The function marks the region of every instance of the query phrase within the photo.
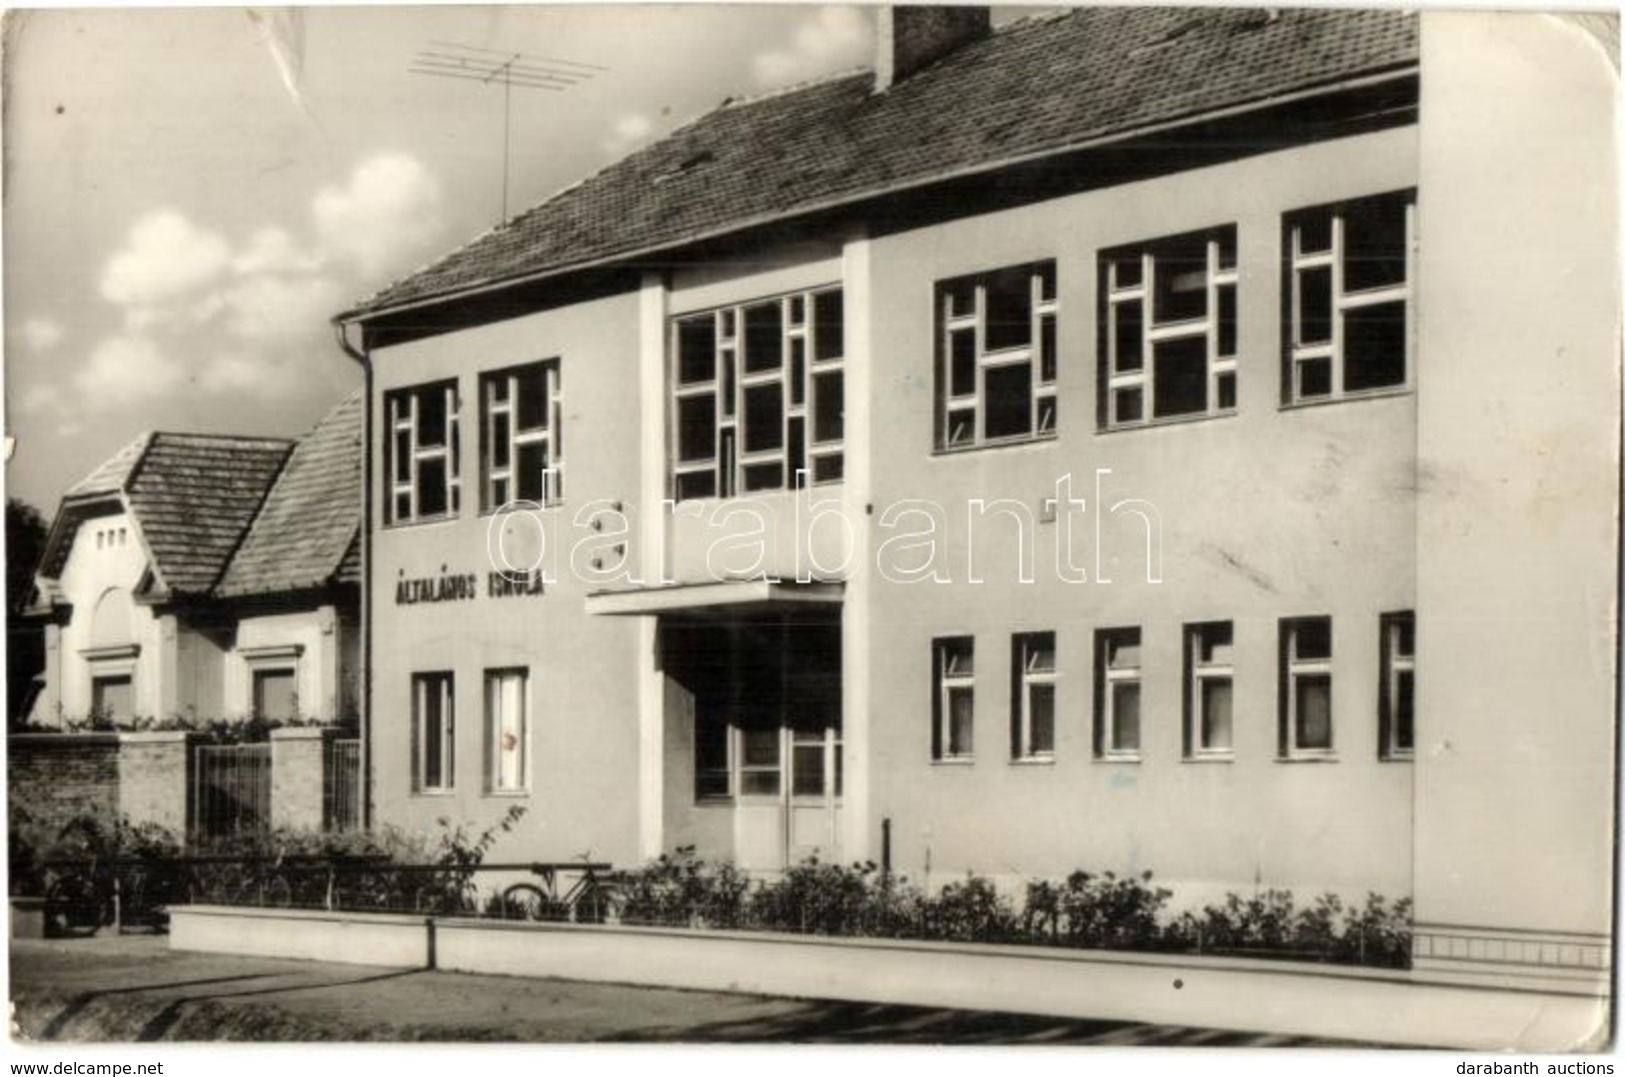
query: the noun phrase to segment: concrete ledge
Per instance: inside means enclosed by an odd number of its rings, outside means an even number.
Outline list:
[[[429,921],[421,915],[348,913],[301,910],[244,908],[228,906],[189,905],[170,907],[169,946],[175,950],[280,957],[393,967],[430,967],[433,963]]]
[[[172,909],[172,947],[401,966],[430,964],[451,971],[1023,1013],[1074,1018],[1160,1023],[1405,1045],[1552,1052],[1599,1048],[1608,1037],[1608,997],[1417,981],[1414,973],[1225,958],[946,943],[588,925],[189,906]]]

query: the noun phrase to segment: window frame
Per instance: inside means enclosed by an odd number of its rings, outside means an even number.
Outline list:
[[[1097,340],[1097,428],[1104,432],[1223,417],[1237,413],[1239,402],[1240,305],[1239,230],[1233,222],[1101,250],[1097,261],[1098,325]],[[1205,409],[1156,416],[1156,345],[1202,339],[1205,352]],[[1176,247],[1199,240],[1206,244],[1203,270],[1204,312],[1200,317],[1178,318],[1159,323],[1155,317],[1159,259],[1166,263]],[[1138,368],[1120,368],[1116,310],[1134,304],[1139,304]],[[1120,393],[1139,392],[1139,417],[1119,417]],[[1232,322],[1230,352],[1223,352],[1223,292],[1228,289]],[[1138,261],[1138,280],[1120,281],[1120,266]],[[1230,404],[1221,405],[1227,379]]]
[[[941,455],[988,448],[1053,440],[1058,437],[1059,309],[1058,265],[1056,259],[1042,259],[939,280],[934,285],[934,361],[933,365],[934,451]],[[1026,272],[1028,285],[1029,335],[1027,344],[989,349],[988,344],[988,283],[1001,274]],[[1029,433],[990,437],[985,432],[989,410],[987,380],[989,371],[1017,368],[1025,364],[1029,369]],[[954,335],[969,332],[973,338],[974,387],[971,393],[953,393]],[[972,414],[969,441],[954,439],[954,415]],[[970,312],[955,311],[954,296],[958,287],[971,287],[973,300]],[[1049,426],[1044,426],[1044,407],[1049,405]],[[1046,340],[1054,354],[1045,355]]]
[[[455,792],[456,762],[456,707],[455,674],[448,670],[414,672],[411,676],[412,705],[412,792],[417,795],[443,795]],[[441,706],[441,719],[438,733],[441,773],[438,782],[430,782],[427,727],[429,695],[431,689],[435,691],[435,697]]]
[[[268,664],[249,668],[251,713],[262,720],[283,721],[300,717],[298,666],[282,664],[272,665]],[[286,677],[291,681],[292,689],[293,710],[289,716],[274,716],[267,713],[264,707],[263,690],[265,679],[274,677]]]
[[[135,675],[133,670],[107,670],[93,670],[90,677],[90,715],[106,721],[115,722],[132,720],[135,716]],[[114,684],[122,684],[127,690],[130,713],[120,716],[106,709],[102,700],[107,687]]]
[[[480,491],[482,513],[493,513],[516,501],[528,501],[550,507],[563,504],[563,442],[562,363],[557,357],[480,373],[479,379]],[[523,376],[539,370],[543,379],[543,410],[547,426],[520,430],[518,399]],[[519,477],[518,463],[520,447],[538,444],[546,445],[546,465],[541,496],[531,497],[517,489]],[[497,416],[507,416],[506,465],[500,468],[495,464]],[[496,400],[498,384],[505,384],[506,400]],[[498,497],[497,484],[505,483],[508,497]]]
[[[1379,619],[1380,646],[1379,717],[1379,758],[1385,761],[1404,762],[1414,761],[1415,752],[1415,611],[1398,611],[1382,614]],[[1411,678],[1410,711],[1410,745],[1399,745],[1399,679],[1401,674],[1409,674]],[[1411,638],[1411,649],[1408,654],[1401,650],[1400,643],[1407,628]]]
[[[522,795],[530,792],[532,776],[532,710],[534,698],[531,691],[529,666],[489,667],[483,671],[485,750],[485,792],[489,795]],[[517,781],[513,784],[504,783],[499,747],[503,714],[493,705],[500,697],[500,687],[506,678],[519,679],[518,748],[519,756]]]
[[[385,487],[383,510],[385,526],[401,526],[455,519],[461,512],[460,435],[460,383],[453,377],[384,391],[383,457],[382,480]],[[445,443],[426,447],[420,444],[420,398],[436,389],[445,393]],[[446,509],[440,513],[426,514],[419,513],[421,467],[426,461],[445,460],[444,494]],[[403,433],[407,440],[408,477],[403,480],[398,475],[401,458],[397,440]],[[407,510],[401,513],[400,500],[405,497]]]
[[[1189,623],[1184,626],[1184,717],[1185,759],[1193,761],[1233,761],[1235,757],[1235,697],[1234,622],[1226,620]],[[1231,691],[1230,743],[1222,747],[1215,747],[1204,743],[1206,683],[1223,680],[1229,684]],[[1207,633],[1222,629],[1228,637],[1231,656],[1227,662],[1204,662],[1201,656]]]
[[[1279,757],[1286,761],[1319,760],[1329,761],[1336,759],[1335,696],[1335,641],[1333,619],[1329,614],[1281,618],[1279,632]],[[1326,683],[1327,737],[1325,746],[1306,746],[1298,744],[1297,717],[1301,681],[1310,677],[1323,677]],[[1299,635],[1305,627],[1324,624],[1327,641],[1327,656],[1302,658],[1296,654]]]
[[[1118,626],[1097,629],[1094,637],[1095,675],[1095,705],[1094,710],[1095,756],[1098,761],[1113,762],[1138,762],[1142,757],[1144,729],[1144,634],[1141,626]],[[1130,749],[1119,746],[1120,733],[1113,687],[1119,684],[1133,684],[1138,691],[1136,746]],[[1115,667],[1111,663],[1111,647],[1131,645],[1141,650],[1136,665]]]
[[[1056,647],[1056,633],[1052,630],[1040,630],[1012,635],[1011,761],[1027,763],[1047,763],[1055,760],[1056,715],[1058,703],[1058,655]],[[1035,689],[1049,688],[1051,695],[1049,718],[1049,749],[1033,748],[1033,694]],[[1034,660],[1046,647],[1050,657],[1048,670],[1034,667]]]
[[[844,285],[836,282],[671,316],[668,323],[667,476],[673,502],[730,498],[745,494],[780,492],[841,483],[845,478],[846,328]],[[747,370],[748,312],[776,304],[779,309],[779,361],[776,367]],[[745,446],[749,392],[779,388],[778,446],[751,450]],[[682,329],[705,318],[712,319],[711,377],[686,383],[682,377]],[[711,456],[686,460],[681,457],[683,401],[711,399]],[[839,437],[818,438],[820,393],[839,385]],[[819,320],[820,302],[833,296],[840,309],[839,331],[841,338],[835,354],[820,357],[825,327],[834,323]],[[750,468],[780,467],[780,484],[751,487]],[[709,492],[684,493],[684,478],[709,479]]]
[[[975,737],[975,637],[970,635],[953,635],[932,638],[933,693],[932,762],[942,764],[967,764],[974,761]],[[953,699],[956,692],[968,693],[970,700],[969,744],[956,747],[953,736]],[[957,650],[969,657],[968,670],[951,669],[950,659]]]
[[[1415,387],[1416,335],[1415,287],[1419,249],[1415,188],[1373,194],[1289,211],[1282,216],[1282,364],[1281,407],[1292,408],[1409,392]],[[1390,200],[1405,202],[1405,277],[1403,283],[1345,292],[1346,217],[1352,208]],[[1403,304],[1404,376],[1399,383],[1352,390],[1345,389],[1346,362],[1344,325],[1346,312],[1393,303]],[[1321,269],[1330,270],[1330,337],[1325,341],[1301,342],[1302,302],[1301,274]],[[1305,222],[1323,214],[1330,215],[1328,249],[1321,251],[1303,251],[1301,240]],[[1330,391],[1306,396],[1302,390],[1304,365],[1324,359],[1330,361]]]

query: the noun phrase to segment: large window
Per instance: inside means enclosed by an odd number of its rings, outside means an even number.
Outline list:
[[[1283,756],[1306,758],[1329,756],[1333,749],[1332,696],[1332,625],[1329,616],[1282,620],[1280,631],[1281,662],[1280,673],[1280,746]]]
[[[529,713],[528,672],[523,669],[488,670],[485,675],[486,742],[487,753],[486,782],[490,792],[522,792],[528,785],[529,750]]]
[[[972,758],[974,738],[974,640],[968,636],[934,640],[933,651],[934,684],[932,754],[936,761],[967,761]]]
[[[1309,402],[1407,386],[1410,379],[1410,330],[1415,237],[1414,192],[1404,192],[1294,212],[1284,219],[1285,295],[1283,402]]]
[[[1095,736],[1097,756],[1104,759],[1133,760],[1139,758],[1141,738],[1141,630],[1137,627],[1100,630],[1096,634],[1095,661]]]
[[[562,499],[562,414],[560,398],[560,364],[555,360],[484,374],[480,377],[482,510],[491,511],[517,499],[550,505]]]
[[[460,510],[458,388],[453,379],[385,393],[385,412],[387,419],[384,444],[387,522],[397,523],[455,516]]]
[[[675,500],[731,496],[741,492],[800,488],[809,476],[812,484],[838,482],[844,476],[844,306],[840,288],[802,292],[678,318],[673,326],[674,389],[671,454]]]
[[[1384,614],[1380,621],[1382,682],[1380,692],[1380,741],[1382,758],[1392,760],[1405,760],[1413,758],[1415,740],[1414,707],[1415,633],[1414,614],[1410,612]]]
[[[1232,225],[1102,252],[1099,263],[1100,300],[1099,421],[1103,428],[1128,427],[1156,421],[1230,412],[1237,406],[1237,299],[1236,228]]]
[[[1019,760],[1048,760],[1054,757],[1056,690],[1055,635],[1052,631],[1015,635],[1012,644],[1012,689],[1011,722],[1012,758]]]
[[[414,788],[418,792],[450,791],[454,786],[455,757],[454,679],[450,671],[412,675],[413,709]]]
[[[939,282],[936,288],[935,440],[938,451],[1054,436],[1057,426],[1057,311],[1055,262],[1042,262]]]
[[[1229,621],[1185,626],[1185,742],[1187,758],[1231,759],[1233,751],[1233,627]]]

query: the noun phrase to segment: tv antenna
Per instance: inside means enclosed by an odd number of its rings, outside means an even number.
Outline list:
[[[501,219],[506,222],[508,213],[511,131],[511,101],[513,88],[561,92],[610,69],[601,66],[565,59],[534,56],[517,52],[435,41],[414,55],[409,69],[410,73],[469,81],[503,87],[503,146]]]

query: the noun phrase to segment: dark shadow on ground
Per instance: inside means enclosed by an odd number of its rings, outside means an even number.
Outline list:
[[[787,1013],[693,1025],[652,1027],[604,1037],[604,1042],[674,1042],[879,1043],[969,1045],[1080,1044],[1085,1043],[1142,1046],[1263,1046],[1325,1045],[1323,1041],[1226,1031],[996,1013],[926,1009],[898,1005],[808,1001]]]

